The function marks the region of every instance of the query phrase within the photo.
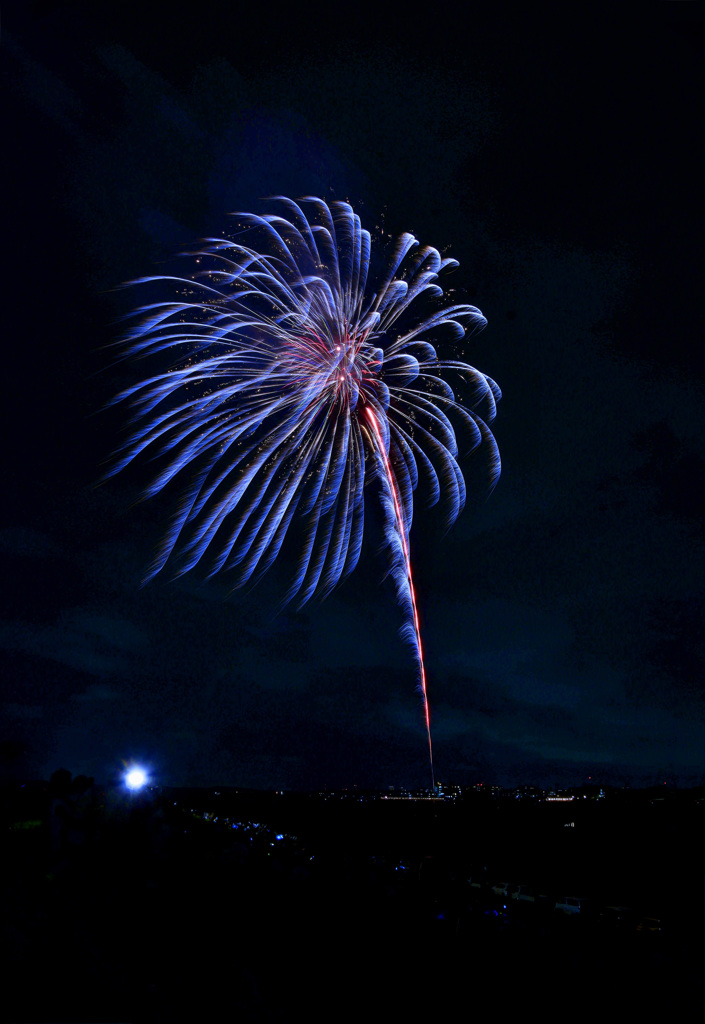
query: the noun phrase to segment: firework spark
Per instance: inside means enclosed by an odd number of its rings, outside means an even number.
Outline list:
[[[159,467],[146,496],[154,496],[176,479],[183,485],[180,503],[147,579],[168,566],[176,576],[202,565],[209,574],[232,572],[234,587],[258,579],[272,565],[287,537],[298,528],[298,563],[287,598],[303,605],[315,594],[325,596],[357,566],[362,544],[366,482],[379,479],[392,574],[408,618],[403,631],[416,650],[431,763],[432,747],[425,671],[409,548],[414,492],[421,483],[432,506],[443,499],[449,526],[463,509],[466,495],[454,422],[461,424],[470,451],[485,441],[493,484],[499,473],[499,454],[487,424],[493,419],[500,388],[488,377],[463,362],[438,358],[435,345],[443,331],[458,339],[487,324],[475,306],[458,304],[415,315],[424,301],[443,298],[437,274],[458,263],[403,233],[379,278],[369,285],[372,239],[349,204],[308,197],[309,217],[295,201],[277,196],[287,216],[237,214],[238,229],[231,238],[206,239],[186,277],[152,276],[134,283],[161,282],[173,297],[137,309],[140,319],[126,338],[129,355],[154,358],[158,370],[117,397],[131,402],[134,429],[110,471],[115,474],[145,452]],[[470,394],[467,406],[457,401],[446,376],[453,375]]]

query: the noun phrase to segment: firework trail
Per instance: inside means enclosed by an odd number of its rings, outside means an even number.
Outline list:
[[[422,647],[409,552],[414,490],[421,484],[431,505],[444,501],[446,526],[458,517],[466,498],[454,421],[462,426],[467,452],[486,442],[492,484],[500,473],[497,448],[489,429],[501,391],[491,379],[463,362],[438,358],[435,345],[443,332],[457,339],[485,326],[486,320],[475,306],[458,304],[428,311],[428,301],[443,298],[437,274],[458,263],[404,233],[380,274],[371,275],[372,239],[348,203],[306,198],[310,216],[293,200],[277,197],[287,216],[236,214],[237,229],[231,237],[206,239],[185,276],[151,276],[134,283],[158,282],[173,295],[134,311],[139,320],[125,339],[128,356],[151,359],[155,370],[115,399],[130,401],[134,424],[108,475],[115,474],[144,453],[158,464],[145,496],[154,496],[177,479],[183,486],[177,510],[146,579],[168,566],[176,577],[200,565],[209,574],[232,572],[234,587],[259,579],[274,562],[287,538],[294,537],[299,560],[286,598],[303,605],[315,594],[325,596],[357,566],[362,544],[366,482],[378,478],[392,573],[408,621],[402,632],[416,650],[433,775],[430,721]],[[466,406],[457,401],[446,376],[453,375],[468,393]]]
[[[402,548],[403,564],[405,572],[405,583],[408,588],[415,645],[419,664],[420,681],[419,686],[423,700],[425,721],[427,734],[432,785],[432,789],[435,790],[435,781],[433,763],[433,754],[430,721],[430,711],[427,692],[425,666],[418,613],[410,559],[408,536],[404,528],[402,511],[398,495],[393,471],[387,455],[377,420],[373,412],[369,408],[365,411],[372,429],[385,479],[387,481],[394,508],[394,517]]]

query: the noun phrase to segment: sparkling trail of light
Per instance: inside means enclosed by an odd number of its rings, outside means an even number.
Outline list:
[[[432,788],[435,792],[435,778],[434,774],[432,741],[430,723],[430,716],[421,633],[411,566],[409,547],[394,477],[377,420],[369,405],[365,411],[374,433],[386,480],[393,500],[397,525],[402,547],[406,577],[408,584],[420,671],[420,686],[424,707],[424,715],[427,732]]]

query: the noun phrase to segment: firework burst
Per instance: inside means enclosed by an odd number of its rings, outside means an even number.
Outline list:
[[[408,616],[404,631],[417,653],[431,763],[431,736],[424,663],[409,551],[414,492],[421,484],[431,505],[443,501],[446,526],[458,517],[466,498],[455,427],[461,428],[467,452],[486,442],[493,483],[500,472],[497,448],[488,427],[501,391],[491,379],[463,362],[438,358],[435,345],[443,333],[457,340],[487,324],[476,307],[458,303],[421,314],[422,299],[441,300],[438,273],[458,263],[403,233],[378,279],[370,282],[371,238],[347,202],[327,204],[313,196],[301,201],[312,214],[290,199],[277,197],[285,215],[236,214],[237,230],[230,238],[205,240],[186,277],[152,276],[135,283],[160,281],[173,297],[137,309],[138,322],[125,339],[131,356],[156,356],[161,368],[117,397],[130,402],[134,429],[110,471],[116,473],[144,453],[157,460],[158,470],[146,494],[153,497],[173,481],[182,482],[181,502],[146,578],[169,566],[176,576],[202,565],[209,575],[229,571],[236,587],[257,579],[272,565],[292,529],[299,528],[298,564],[287,597],[302,606],[315,594],[325,596],[356,567],[362,546],[366,482],[381,481],[375,492],[382,499],[390,568]],[[457,401],[447,377],[460,382],[470,397],[464,405]]]

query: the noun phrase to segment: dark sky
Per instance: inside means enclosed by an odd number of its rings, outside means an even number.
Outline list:
[[[703,495],[705,472],[702,294],[703,22],[699,4],[645,3],[636,14],[499,10],[490,5],[381,19],[369,9],[295,8],[283,18],[266,5],[202,5],[158,15],[148,5],[6,4],[3,14],[5,271],[5,462],[0,545],[4,598],[0,627],[2,772],[42,778],[61,765],[105,779],[127,759],[140,759],[163,784],[216,784],[279,788],[422,784],[428,780],[424,727],[412,655],[399,638],[402,615],[386,572],[378,521],[372,514],[359,570],[327,601],[278,614],[287,568],[282,565],[254,590],[230,595],[219,581],[140,582],[170,513],[168,499],[135,504],[146,478],[137,471],[98,486],[104,463],[120,440],[121,416],[100,410],[141,368],[111,365],[118,318],[139,300],[115,286],[154,271],[159,261],[224,228],[229,210],[264,211],[263,197],[274,194],[349,199],[367,227],[412,233],[460,260],[452,284],[485,313],[490,325],[466,346],[466,359],[498,381],[504,393],[494,431],[503,458],[503,478],[488,499],[483,452],[462,464],[474,496],[447,536],[431,512],[417,515],[411,538],[426,646],[437,778],[462,782],[693,784],[704,781]]]

